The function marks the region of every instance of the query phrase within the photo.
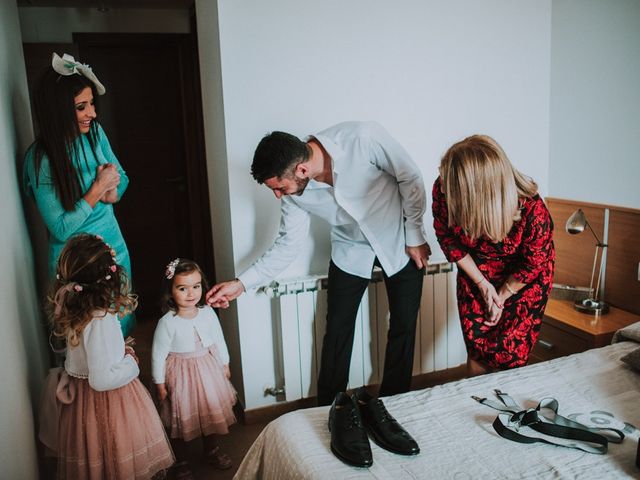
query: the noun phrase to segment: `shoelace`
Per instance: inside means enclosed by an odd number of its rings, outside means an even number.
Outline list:
[[[380,411],[382,415],[380,419],[381,422],[385,422],[394,420],[393,418],[388,412],[382,401],[380,399],[376,399],[376,404]]]
[[[349,423],[348,428],[359,427],[357,428],[362,428],[362,424],[360,416],[355,408],[350,411],[349,418]]]

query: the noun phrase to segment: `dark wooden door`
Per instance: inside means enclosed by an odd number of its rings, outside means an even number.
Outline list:
[[[106,94],[100,98],[99,120],[105,129],[113,148],[130,180],[128,189],[116,208],[116,214],[131,256],[134,289],[139,296],[139,319],[157,318],[160,287],[166,264],[176,257],[191,258],[198,262],[210,278],[214,278],[214,271],[206,171],[203,144],[200,94],[194,37],[186,34],[74,34],[81,61],[90,64],[106,88]]]

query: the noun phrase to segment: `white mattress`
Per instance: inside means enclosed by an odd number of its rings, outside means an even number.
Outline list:
[[[640,470],[634,465],[639,432],[633,425],[640,427],[640,374],[620,361],[621,356],[640,346],[636,342],[625,342],[510,371],[472,378],[384,399],[385,404],[390,412],[419,443],[422,452],[413,458],[396,455],[380,448],[372,442],[373,466],[368,469],[350,467],[334,457],[329,448],[330,436],[327,425],[329,407],[319,407],[288,413],[268,424],[248,452],[234,478],[239,480],[342,479],[543,479],[574,478],[585,479],[640,478]],[[610,444],[606,455],[591,454],[578,450],[542,444],[520,444],[498,437],[491,425],[498,412],[480,404],[469,397],[473,395],[495,399],[494,388],[501,389],[524,407],[534,407],[542,397],[555,397],[559,402],[559,413],[564,416],[579,414],[578,421],[606,424],[625,430],[627,435],[622,444]]]

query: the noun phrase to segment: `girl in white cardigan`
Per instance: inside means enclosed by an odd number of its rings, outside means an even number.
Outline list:
[[[175,462],[172,450],[150,395],[138,378],[139,371],[138,360],[132,347],[125,345],[118,317],[131,312],[136,306],[136,298],[129,294],[126,274],[123,268],[115,263],[115,252],[98,236],[81,234],[68,241],[60,254],[56,268],[56,278],[47,302],[53,325],[53,334],[66,340],[66,358],[63,371],[56,381],[47,383],[53,411],[44,414],[51,420],[58,414],[58,422],[48,421],[54,431],[44,436],[52,441],[44,444],[56,451],[58,458],[58,478],[92,479],[105,478],[150,479],[156,474],[161,474]]]
[[[230,382],[229,354],[219,322],[214,310],[205,304],[203,292],[207,290],[206,280],[200,267],[191,260],[176,258],[167,266],[163,283],[163,293],[161,305],[165,313],[156,326],[152,350],[152,376],[157,388],[162,420],[169,433],[178,461],[175,470],[175,477],[181,479],[191,478],[192,474],[189,466],[185,459],[185,442],[202,436],[205,458],[215,467],[225,469],[233,466],[230,457],[222,452],[217,444],[215,436],[228,433],[228,428],[236,421],[233,410],[237,394]]]

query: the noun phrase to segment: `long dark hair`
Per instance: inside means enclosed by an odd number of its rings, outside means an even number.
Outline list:
[[[48,156],[54,189],[65,210],[70,212],[83,194],[84,185],[71,159],[81,157],[76,140],[81,134],[76,117],[74,98],[83,90],[88,87],[92,90],[96,112],[98,95],[95,85],[83,76],[78,74],[63,76],[54,71],[53,67],[47,67],[35,83],[33,103],[37,129],[34,155],[35,163],[36,183],[38,183],[43,156]],[[95,156],[98,131],[98,123],[93,121],[87,137]],[[83,150],[82,157],[86,163],[86,156]]]

